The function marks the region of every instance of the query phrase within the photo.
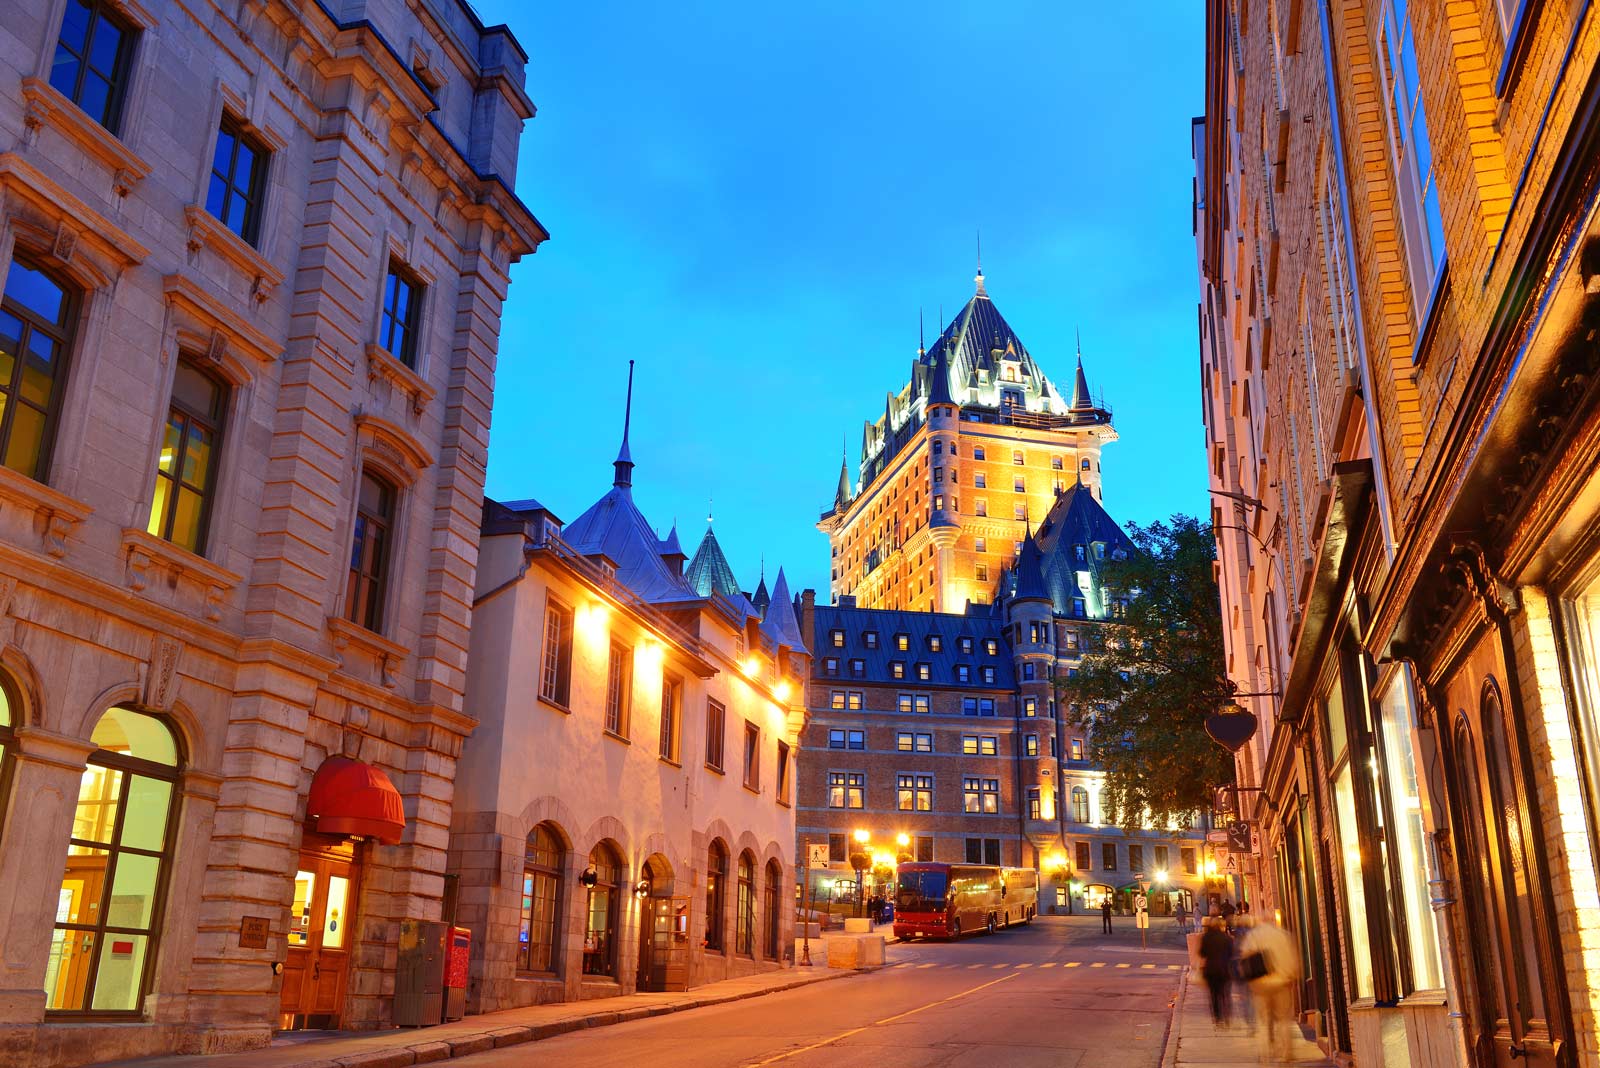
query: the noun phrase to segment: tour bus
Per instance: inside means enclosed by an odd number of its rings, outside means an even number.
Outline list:
[[[1037,872],[1031,869],[937,863],[901,864],[897,871],[898,888],[895,905],[894,932],[897,938],[928,937],[952,939],[977,931],[991,933],[1001,927],[1031,922],[1037,910]]]

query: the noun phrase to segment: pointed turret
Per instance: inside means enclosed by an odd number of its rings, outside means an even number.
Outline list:
[[[614,462],[614,487],[621,489],[630,489],[632,484],[632,471],[634,467],[629,448],[629,429],[631,421],[631,394],[633,379],[634,361],[630,359],[623,437],[617,458]]]
[[[772,591],[770,604],[766,611],[761,628],[764,633],[780,646],[802,653],[808,652],[799,628],[792,599],[783,570],[781,566]]]
[[[949,368],[941,347],[941,352],[935,354],[930,367],[931,379],[929,389],[928,405],[955,405],[949,382]]]
[[[1090,395],[1080,353],[1078,357],[1071,410],[1075,412],[1092,411],[1094,406]]]
[[[660,542],[659,554],[667,564],[682,575],[687,555],[682,548],[675,521],[667,537]]]
[[[1048,602],[1050,598],[1043,571],[1043,554],[1030,529],[1026,535],[1017,558],[1015,573],[1016,586],[1013,600],[1018,601],[1038,600]]]
[[[848,505],[852,496],[847,453],[841,457],[841,467],[835,501],[835,509],[842,512]]]
[[[771,600],[764,578],[764,558],[762,568],[757,588],[751,598],[751,602],[758,611],[765,615],[770,604]]]
[[[685,572],[685,579],[701,597],[709,597],[715,592],[730,598],[739,598],[741,594],[736,578],[710,525]]]

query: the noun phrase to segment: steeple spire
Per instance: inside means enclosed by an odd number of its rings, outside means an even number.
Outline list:
[[[1081,342],[1081,337],[1078,344],[1077,363],[1071,410],[1076,411],[1089,411],[1094,408],[1082,363]]]
[[[631,422],[631,395],[635,360],[630,359],[625,411],[624,430],[621,444],[617,458],[614,462],[614,487],[622,489],[630,489],[632,484],[632,471],[634,466],[629,449],[629,430]]]
[[[976,290],[975,296],[988,299],[985,287],[985,278],[981,264],[981,229],[977,235],[977,272],[975,276]]]
[[[919,341],[918,354],[920,358],[925,354],[926,350],[925,345],[925,332],[923,314],[923,310],[919,305]]]
[[[849,475],[848,462],[847,443],[842,441],[841,466],[835,504],[837,509],[842,510],[849,502],[851,498],[851,481]]]

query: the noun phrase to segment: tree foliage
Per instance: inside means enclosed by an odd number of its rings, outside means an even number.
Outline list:
[[[1227,702],[1234,688],[1226,674],[1218,590],[1214,574],[1215,544],[1210,525],[1182,514],[1143,527],[1130,523],[1127,529],[1138,550],[1122,560],[1107,560],[1101,578],[1108,589],[1126,592],[1123,614],[1095,627],[1083,628],[1090,638],[1075,677],[1058,680],[1059,703],[1067,719],[1089,731],[1089,757],[1105,770],[1105,785],[1101,801],[1106,820],[1132,829],[1148,818],[1154,826],[1189,825],[1195,812],[1209,808],[1215,787],[1234,780],[1233,758],[1204,732],[1204,719]]]

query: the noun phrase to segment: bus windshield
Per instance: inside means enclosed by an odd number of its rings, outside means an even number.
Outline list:
[[[904,871],[899,874],[899,888],[896,901],[897,913],[924,913],[944,910],[947,888],[947,873],[943,871]]]

